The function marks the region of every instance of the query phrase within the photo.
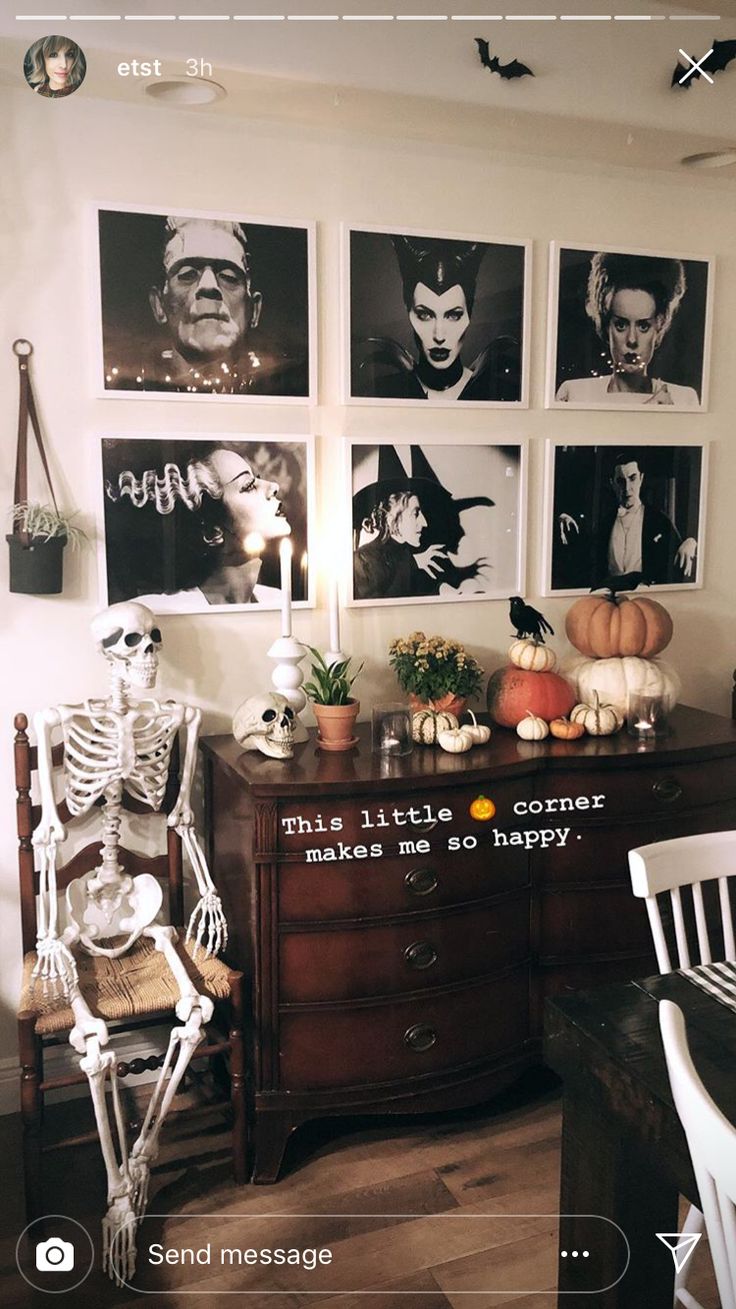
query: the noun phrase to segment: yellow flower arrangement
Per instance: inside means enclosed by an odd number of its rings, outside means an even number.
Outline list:
[[[428,637],[420,630],[407,637],[400,637],[391,642],[389,649],[389,661],[403,690],[423,701],[437,700],[449,693],[465,699],[477,694],[482,683],[483,669],[459,642],[439,636]]]

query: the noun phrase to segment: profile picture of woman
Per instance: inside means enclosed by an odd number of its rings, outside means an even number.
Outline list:
[[[103,440],[103,465],[106,587],[109,604],[134,597],[159,612],[208,612],[219,606],[276,608],[281,601],[280,543],[286,536],[292,540],[292,595],[295,602],[307,601],[307,442],[151,440],[119,439]]]
[[[708,262],[632,252],[583,252],[563,249],[559,253],[559,283],[554,404],[584,408],[663,407],[685,411],[702,408],[707,350],[707,324]]]
[[[29,85],[34,92],[46,98],[61,98],[73,94],[81,85],[86,75],[86,59],[80,47],[72,39],[58,35],[51,35],[40,39],[30,46],[24,58],[24,74]]]
[[[491,404],[522,404],[523,395],[525,247],[411,234],[354,231],[350,232],[350,305],[351,397],[397,402],[416,401],[438,405],[468,402]]]

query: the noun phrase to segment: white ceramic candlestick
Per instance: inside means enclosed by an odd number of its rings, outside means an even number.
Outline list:
[[[330,581],[328,601],[329,625],[329,648],[325,653],[325,661],[328,667],[342,661],[345,657],[340,648],[339,599],[337,578],[333,576]]]
[[[292,633],[291,618],[291,605],[292,589],[291,582],[293,549],[290,538],[283,538],[279,546],[280,562],[281,602],[281,632],[282,638],[290,638]]]
[[[307,648],[291,635],[286,636],[282,635],[273,643],[268,652],[268,656],[276,662],[271,677],[275,689],[285,697],[295,714],[295,741],[305,741],[308,737],[307,729],[299,719],[299,715],[306,706],[306,696],[301,687],[304,680],[303,670],[298,665],[307,653]]]

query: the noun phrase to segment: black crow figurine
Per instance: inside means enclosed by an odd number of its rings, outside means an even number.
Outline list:
[[[544,644],[544,632],[554,635],[554,630],[541,613],[531,606],[526,604],[521,596],[510,597],[510,607],[509,612],[512,625],[516,630],[517,638],[529,637],[539,643]]]

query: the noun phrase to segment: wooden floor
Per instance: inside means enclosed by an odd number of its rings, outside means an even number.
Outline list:
[[[139,1235],[139,1249],[151,1241],[211,1247],[276,1244],[331,1246],[343,1288],[369,1288],[381,1295],[335,1295],[334,1270],[314,1270],[307,1283],[318,1293],[262,1295],[290,1284],[274,1270],[193,1267],[147,1270],[135,1283],[150,1291],[144,1295],[113,1287],[97,1268],[68,1301],[86,1308],[214,1309],[237,1301],[221,1292],[256,1288],[241,1304],[278,1309],[464,1309],[554,1309],[555,1219],[531,1216],[495,1226],[472,1220],[473,1215],[553,1215],[558,1207],[560,1104],[556,1087],[538,1074],[488,1108],[422,1118],[334,1121],[309,1125],[291,1139],[283,1179],[275,1187],[237,1188],[231,1181],[228,1137],[221,1120],[178,1116],[165,1133],[166,1144],[154,1174],[149,1213],[192,1215],[184,1222],[152,1218]],[[104,1173],[96,1144],[45,1155],[48,1212],[63,1213],[84,1223],[99,1248],[100,1217],[104,1206]],[[3,1235],[0,1253],[3,1309],[50,1304],[47,1296],[31,1292],[15,1271],[14,1245],[23,1223],[18,1119],[0,1118],[0,1147],[4,1164],[0,1209]],[[705,1250],[691,1287],[707,1309],[717,1309]],[[51,1126],[79,1129],[84,1102],[54,1109]],[[484,1287],[506,1288],[504,1293],[460,1294]],[[438,1222],[432,1215],[447,1215],[451,1222]],[[367,1225],[359,1215],[377,1216]]]

